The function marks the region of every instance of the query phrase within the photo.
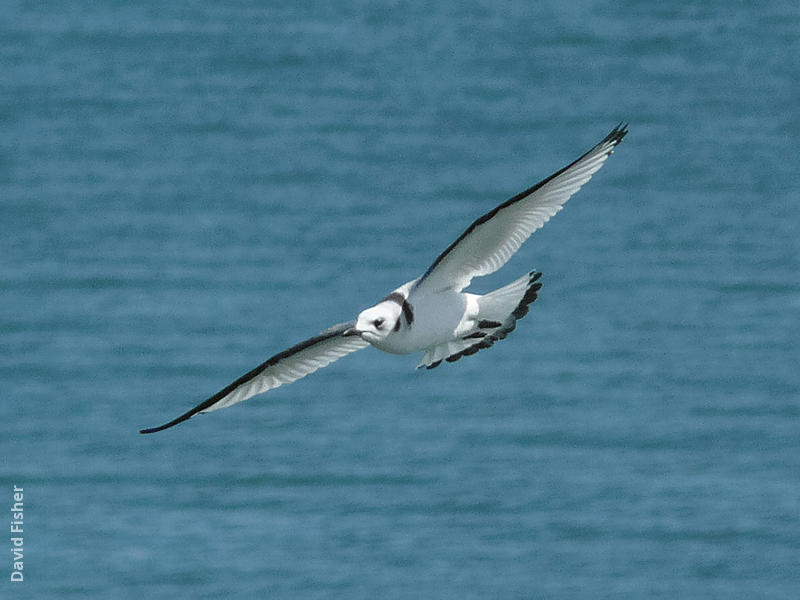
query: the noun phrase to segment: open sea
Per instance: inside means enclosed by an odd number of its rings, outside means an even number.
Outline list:
[[[3,598],[106,599],[529,599],[800,599],[800,4],[793,0],[756,3],[723,1],[425,2],[30,2],[9,0],[0,13],[0,390],[0,594]],[[432,371],[414,370],[420,356],[391,356],[369,347],[297,383],[152,436],[137,433],[180,414],[277,352],[355,314],[422,272],[477,217],[581,155],[622,120],[631,131],[601,171],[498,273],[474,282],[471,290],[485,293],[535,268],[545,273],[539,299],[513,334],[493,348]]]

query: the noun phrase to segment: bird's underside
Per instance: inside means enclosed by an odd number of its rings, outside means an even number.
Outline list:
[[[432,369],[438,367],[443,361],[454,362],[465,356],[470,356],[483,349],[491,347],[494,343],[507,337],[516,327],[516,322],[524,317],[529,311],[529,307],[537,298],[542,285],[538,280],[541,276],[541,272],[532,271],[520,279],[501,289],[477,298],[480,311],[473,320],[470,328],[453,339],[426,349],[418,368]]]
[[[422,351],[424,355],[418,366],[432,369],[444,362],[453,362],[491,346],[514,330],[517,321],[527,314],[541,287],[541,273],[534,271],[491,293],[478,295],[462,292],[473,278],[489,274],[501,268],[529,237],[563,207],[564,203],[590,179],[627,134],[627,126],[619,125],[589,151],[559,171],[501,204],[473,222],[433,263],[422,276],[400,287],[374,306],[362,311],[356,320],[334,326],[274,356],[182,415],[158,427],[143,429],[140,433],[152,433],[169,428],[198,414],[218,410],[306,376],[346,355],[371,345],[384,351],[401,354]]]

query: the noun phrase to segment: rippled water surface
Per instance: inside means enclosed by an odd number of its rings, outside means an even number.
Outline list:
[[[800,587],[800,220],[798,171],[800,10],[795,2],[584,2],[568,3],[217,3],[10,3],[0,19],[0,418],[0,508],[12,508],[12,486],[24,487],[24,582],[11,584],[11,552],[1,562],[3,597],[74,598],[796,598]],[[630,121],[630,134],[601,172],[498,273],[473,286],[487,292],[534,268],[545,272],[540,298],[512,336],[490,350],[430,372],[413,370],[419,357],[389,356],[369,348],[289,387],[150,437],[136,432],[177,415],[284,347],[346,319],[419,273],[476,217],[570,161],[605,135],[620,120]]]

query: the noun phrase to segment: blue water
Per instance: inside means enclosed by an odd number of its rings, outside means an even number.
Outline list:
[[[0,472],[0,511],[12,507],[12,486],[24,487],[24,582],[11,584],[11,552],[0,561],[3,598],[798,598],[800,592],[800,178],[798,173],[800,8],[796,2],[572,2],[220,3],[6,3],[0,17]],[[419,273],[477,216],[581,154],[623,119],[631,132],[601,172],[498,273],[474,286],[485,292],[535,268],[544,272],[541,297],[511,337],[485,352],[430,372],[413,370],[418,359],[365,350],[289,387],[150,437],[136,432],[180,414],[280,349],[346,319]]]

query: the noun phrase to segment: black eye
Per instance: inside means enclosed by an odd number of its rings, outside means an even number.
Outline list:
[[[376,329],[381,329],[383,325],[384,321],[384,319],[382,318],[378,318],[373,321],[373,325],[374,325]]]

